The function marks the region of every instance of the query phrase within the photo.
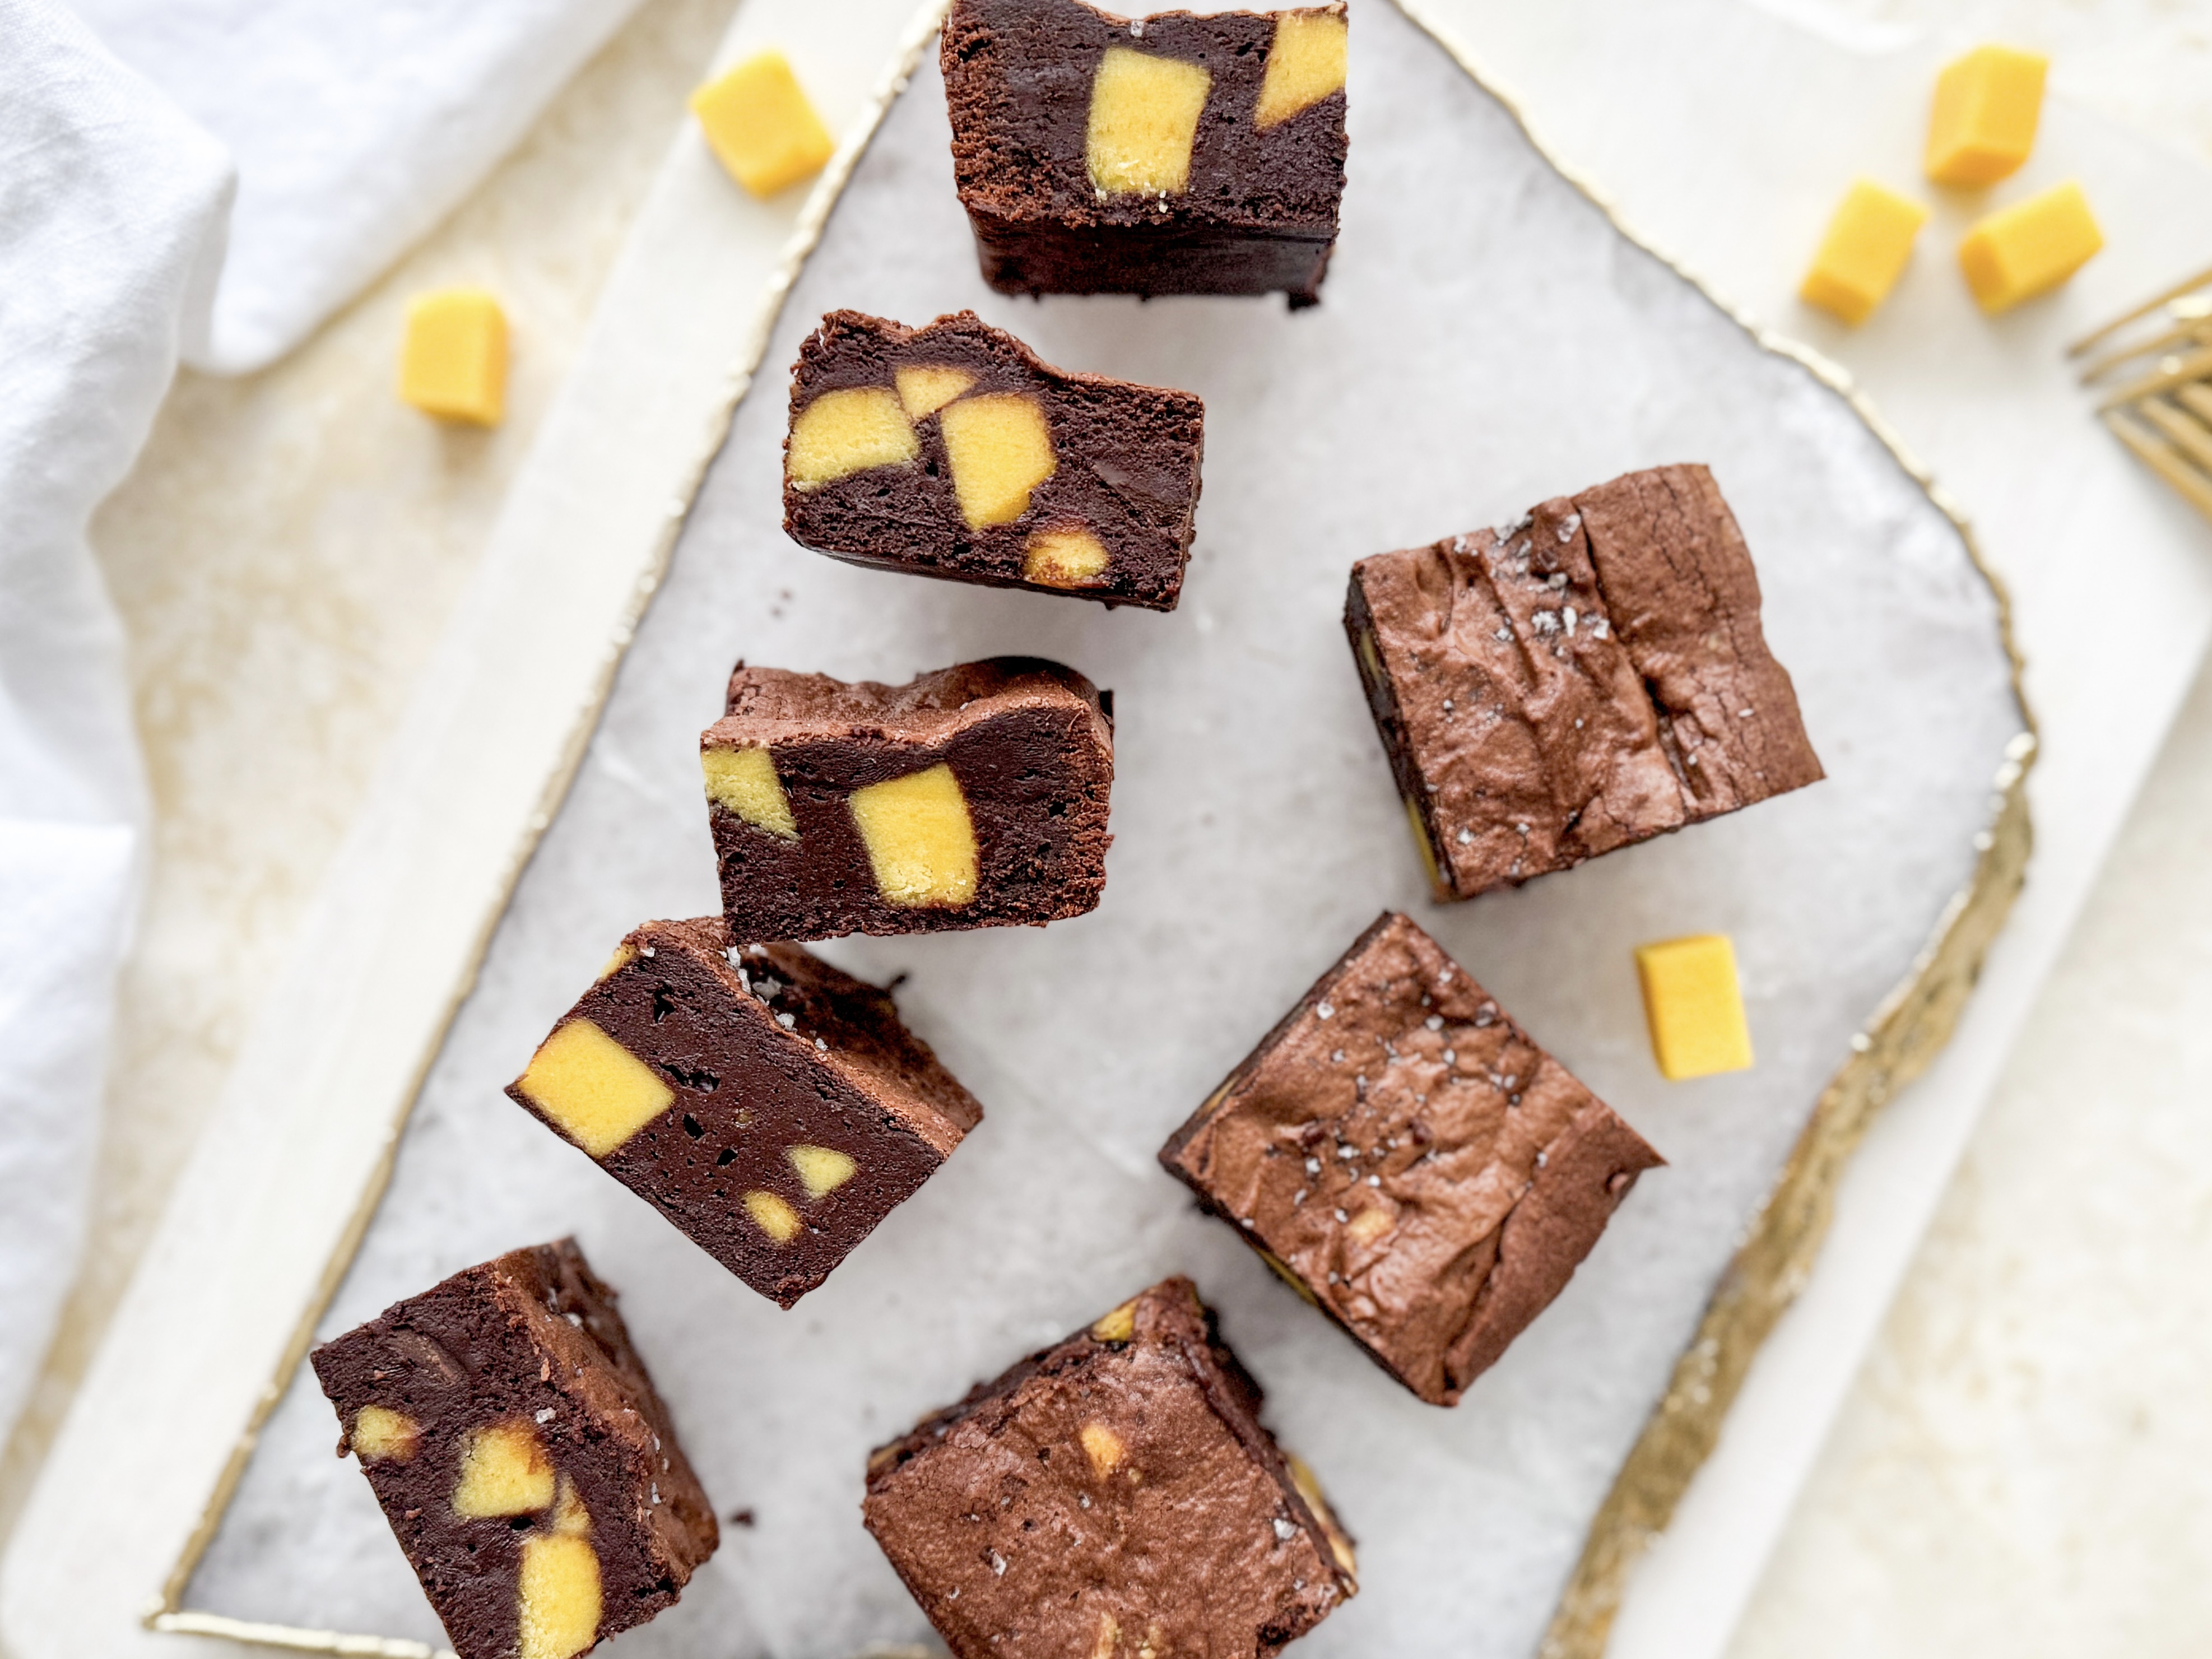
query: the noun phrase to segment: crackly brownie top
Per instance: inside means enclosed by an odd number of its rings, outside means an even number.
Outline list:
[[[946,1157],[982,1118],[981,1106],[903,1024],[888,993],[844,973],[796,945],[783,943],[734,944],[723,917],[646,923],[625,938],[623,951],[645,956],[666,949],[682,952],[720,983],[732,1000],[732,1015],[757,1014],[755,1041],[793,1047],[805,1057],[843,1075],[856,1088]]]
[[[1505,1225],[1565,1148],[1596,1128],[1621,1138],[1601,1182],[1661,1161],[1587,1089],[1533,1041],[1429,935],[1401,914],[1383,916],[1302,1000],[1164,1152],[1163,1158],[1279,1259],[1395,1373],[1425,1397],[1448,1403],[1504,1341],[1474,1334],[1501,1274],[1547,1287],[1537,1307],[1564,1284],[1594,1237],[1540,1230],[1501,1266]],[[1598,1226],[1620,1188],[1601,1187]]]
[[[915,743],[933,744],[998,714],[1028,708],[1066,708],[1087,712],[1100,746],[1111,752],[1111,722],[1101,695],[1087,678],[1062,665],[1038,659],[1001,656],[923,674],[902,685],[840,681],[824,675],[738,665],[729,681],[726,715],[702,735],[702,746],[732,744],[775,745],[867,735],[885,735]]]
[[[1261,1391],[1224,1346],[1188,1279],[1165,1280],[1084,1331],[1020,1364],[871,1458],[866,1522],[956,1654],[1069,1655],[1270,1656],[1352,1593],[1351,1550],[1309,1476],[1291,1467],[1257,1419]]]
[[[1757,577],[1740,530],[1705,467],[1655,468],[1539,505],[1517,522],[1360,562],[1349,619],[1370,678],[1387,674],[1400,736],[1424,787],[1448,884],[1463,896],[1547,872],[1818,780],[1823,775],[1804,732],[1791,682],[1764,643]]]
[[[1281,17],[1343,19],[1342,4],[1285,12],[1159,13],[1134,21],[1073,0],[955,0],[939,46],[953,135],[953,158],[960,196],[968,210],[1008,220],[1049,219],[1069,226],[1217,227],[1334,238],[1346,155],[1344,92],[1340,88],[1287,118],[1261,127],[1256,116]],[[1095,80],[1109,48],[1200,66],[1210,78],[1189,155],[1188,187],[1178,194],[1108,196],[1093,182],[1086,155]]]
[[[1456,876],[1477,870],[1506,878],[1534,873],[1680,825],[1686,819],[1681,792],[1659,739],[1657,716],[1607,612],[1578,513],[1565,498],[1542,502],[1522,524],[1462,534],[1424,548],[1364,560],[1358,577],[1417,768],[1434,788],[1430,804],[1444,844],[1437,850]]]
[[[1756,568],[1738,524],[1707,467],[1672,465],[1631,472],[1575,496],[1612,620],[1660,714],[1662,741],[1674,758],[1692,817],[1711,816],[1819,781],[1824,775],[1804,728],[1791,680],[1765,644]]]

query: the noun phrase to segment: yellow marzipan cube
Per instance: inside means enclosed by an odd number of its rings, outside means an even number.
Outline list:
[[[1924,162],[1927,176],[1936,183],[1964,187],[1984,186],[2010,175],[2027,161],[2037,131],[2049,59],[2041,55],[1998,45],[1983,45],[1943,69],[1937,82]]]
[[[456,288],[419,295],[409,307],[398,391],[403,400],[434,416],[494,427],[501,421],[507,363],[507,327],[501,307],[492,294],[480,289]]]
[[[1864,321],[1888,295],[1907,263],[1917,233],[1928,216],[1925,208],[1876,184],[1863,179],[1855,181],[1834,214],[1800,291],[1801,297],[1854,326]]]
[[[1994,315],[2061,285],[2101,249],[2104,238],[2079,184],[2069,181],[1978,221],[1961,242],[1959,253],[1961,268],[1975,299],[1985,313]]]
[[[1267,131],[1344,88],[1347,77],[1347,27],[1343,15],[1293,11],[1279,14],[1254,118],[1255,128]]]
[[[1152,55],[1115,45],[1106,49],[1094,78],[1086,121],[1085,165],[1093,186],[1106,197],[1179,195],[1186,189],[1197,128],[1211,90],[1212,76],[1204,64]]]
[[[694,93],[690,103],[711,149],[732,177],[752,195],[763,199],[817,172],[830,159],[835,145],[782,52],[772,49],[758,52]]]
[[[1751,1068],[1753,1059],[1732,943],[1726,934],[1689,936],[1638,947],[1635,955],[1655,1059],[1662,1074],[1672,1081]]]
[[[977,887],[979,852],[971,814],[957,777],[947,763],[860,788],[848,797],[849,809],[871,862],[881,896],[890,905],[958,908],[974,900]]]
[[[515,1086],[551,1122],[593,1158],[603,1158],[618,1148],[673,1103],[674,1093],[656,1073],[591,1020],[577,1018],[562,1024],[542,1043]]]

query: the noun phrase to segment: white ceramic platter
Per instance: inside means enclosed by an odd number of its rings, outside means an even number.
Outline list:
[[[1556,176],[1504,112],[1393,9],[1354,0],[1351,171],[1341,243],[1319,309],[1292,316],[1276,301],[1004,300],[982,287],[952,186],[940,84],[929,65],[890,112],[804,271],[627,661],[578,781],[522,881],[414,1114],[391,1189],[321,1329],[328,1335],[500,1249],[574,1231],[623,1304],[718,1506],[753,1510],[674,1610],[613,1650],[824,1658],[927,1631],[857,1518],[866,1451],[921,1413],[1168,1272],[1192,1273],[1270,1395],[1273,1425],[1319,1469],[1362,1544],[1363,1594],[1300,1647],[1303,1653],[1533,1652],[1595,1512],[1823,1085],[1971,874],[1994,775],[2021,724],[1992,598],[1949,522],[1840,398],[1751,338]],[[1115,690],[1119,725],[1109,888],[1097,915],[1050,928],[840,943],[824,953],[871,977],[902,974],[905,1014],[985,1103],[989,1118],[947,1168],[793,1313],[778,1313],[498,1094],[629,925],[716,903],[694,745],[734,659],[885,680],[1004,651],[1059,657]],[[1530,502],[1635,467],[1684,459],[1711,465],[1758,557],[1771,643],[1793,676],[1829,781],[1792,796],[1471,905],[1429,905],[1337,622],[1353,558],[1513,516]],[[1413,1401],[1281,1285],[1152,1163],[1161,1140],[1367,921],[1384,907],[1411,909],[1526,1025],[1664,1152],[1571,1288],[1454,1413]],[[855,570],[794,547],[780,532],[781,375],[819,313],[845,305],[911,322],[970,307],[1060,364],[1195,390],[1209,408],[1205,493],[1182,608],[1165,617]],[[356,1472],[330,1456],[335,1422],[307,1377],[280,1405],[185,1603],[229,1617],[438,1641],[440,1633]],[[1629,951],[1639,941],[1709,929],[1735,937],[1760,1060],[1749,1074],[1670,1086],[1650,1062]]]

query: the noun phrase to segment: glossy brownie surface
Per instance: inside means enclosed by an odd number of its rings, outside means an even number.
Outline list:
[[[1563,1289],[1641,1171],[1663,1162],[1639,1135],[1529,1037],[1430,936],[1403,915],[1385,915],[1358,939],[1163,1149],[1160,1160],[1393,1375],[1425,1401],[1448,1406]]]
[[[958,1658],[1201,1653],[1220,1659],[1265,1659],[1317,1624],[1355,1590],[1352,1549],[1309,1474],[1286,1457],[1259,1420],[1261,1390],[1224,1346],[1188,1279],[1170,1279],[1054,1346],[1033,1355],[872,1457],[863,1517],[896,1569]]]
[[[1518,522],[1364,560],[1353,568],[1344,621],[1374,715],[1440,896],[1465,898],[1578,864],[1589,857],[1815,782],[1824,775],[1803,726],[1791,681],[1765,644],[1756,571],[1738,526],[1705,467],[1656,468],[1540,504]]]

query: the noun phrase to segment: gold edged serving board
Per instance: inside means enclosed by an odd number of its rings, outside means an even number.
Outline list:
[[[274,1009],[249,1050],[210,1145],[256,1138],[280,1159],[246,1173],[295,1191],[306,1214],[255,1214],[216,1195],[223,1171],[200,1165],[118,1327],[139,1354],[105,1354],[86,1392],[110,1413],[131,1404],[130,1367],[174,1335],[189,1304],[171,1305],[167,1328],[144,1302],[179,1288],[160,1284],[164,1261],[256,1279],[262,1294],[235,1314],[250,1352],[198,1355],[205,1422],[245,1421],[244,1434],[185,1465],[124,1558],[139,1572],[167,1546],[131,1595],[147,1629],[302,1650],[422,1659],[424,1644],[240,1621],[183,1605],[192,1571],[376,1209],[416,1091],[464,997],[520,872],[566,791],[700,480],[752,377],[779,307],[872,134],[933,34],[941,4],[909,17],[872,6],[874,58],[896,33],[891,67],[856,98],[836,160],[796,217],[783,224],[750,215],[687,135],[657,185],[579,364],[402,738],[417,757],[382,781],[371,816],[342,854],[334,896],[310,919],[295,1006]],[[2031,841],[2023,785],[2035,744],[2023,702],[2021,733],[2003,759],[1968,884],[1954,896],[1906,977],[1875,1011],[1830,1083],[1597,1518],[1545,1643],[1553,1656],[1598,1655],[1635,1555],[1665,1522],[1712,1443],[1751,1358],[1810,1269],[1839,1171],[1874,1113],[1942,1046],[2023,877]],[[1833,365],[1735,315],[1761,347],[1801,362],[1847,402],[1954,524],[1996,595],[2004,651],[2018,669],[2002,590],[1980,563],[1965,520]],[[544,584],[547,556],[575,562],[574,603],[531,639],[494,647],[522,588]],[[667,323],[741,273],[762,298],[726,327],[720,357],[702,373],[700,329]],[[428,878],[451,912],[440,936],[380,936],[381,899]],[[725,54],[821,28],[799,5],[750,0]],[[1410,0],[1400,6],[1518,118],[1474,58]],[[76,1422],[56,1466],[94,1472],[104,1462],[95,1429]],[[354,951],[354,980],[331,1000],[317,945]],[[500,684],[514,658],[563,656],[534,682]],[[483,719],[509,740],[504,765],[480,768]],[[1603,196],[1557,161],[1531,131],[1537,149],[1602,208]],[[276,1267],[265,1250],[279,1237],[290,1260]],[[609,432],[633,421],[647,424],[611,446]]]

